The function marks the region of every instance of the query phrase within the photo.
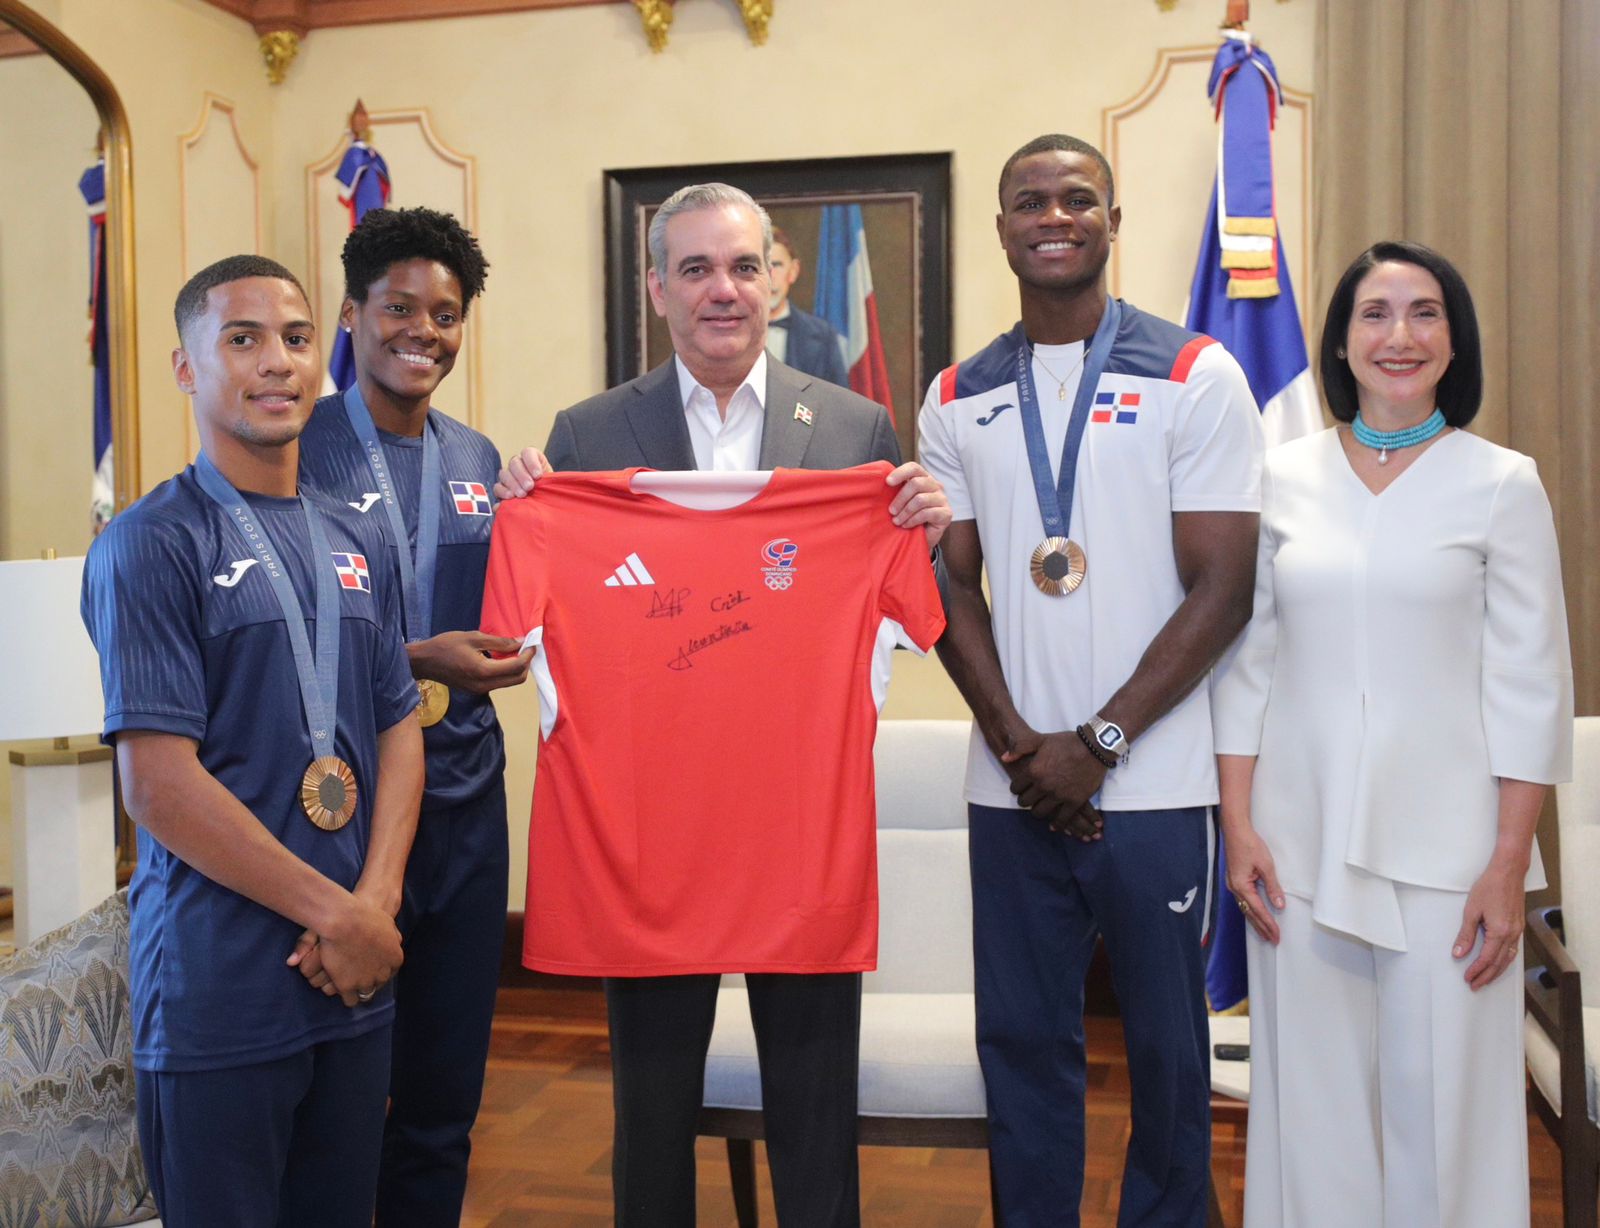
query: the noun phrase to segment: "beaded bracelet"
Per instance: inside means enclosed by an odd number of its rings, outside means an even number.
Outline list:
[[[1118,766],[1118,760],[1103,748],[1099,744],[1088,724],[1086,723],[1076,728],[1076,733],[1096,760],[1109,770]]]

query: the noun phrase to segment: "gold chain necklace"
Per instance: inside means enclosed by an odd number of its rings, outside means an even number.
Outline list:
[[[1030,350],[1033,358],[1040,366],[1058,385],[1057,399],[1061,401],[1067,400],[1066,382],[1083,366],[1087,353],[1088,345],[1085,341],[1075,364],[1067,372],[1065,376],[1057,376],[1055,372],[1038,352],[1036,346]]]

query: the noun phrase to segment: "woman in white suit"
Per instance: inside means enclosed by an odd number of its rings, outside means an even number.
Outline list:
[[[1509,1228],[1530,1222],[1521,1020],[1524,891],[1546,884],[1533,833],[1547,785],[1570,777],[1572,698],[1569,645],[1552,513],[1531,459],[1466,433],[1483,393],[1477,317],[1461,275],[1441,255],[1414,243],[1377,243],[1342,277],[1329,306],[1318,365],[1336,427],[1268,453],[1253,620],[1214,677],[1213,700],[1229,886],[1249,923],[1252,1078],[1245,1200],[1246,1228]]]

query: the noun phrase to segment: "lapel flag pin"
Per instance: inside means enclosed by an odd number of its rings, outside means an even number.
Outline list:
[[[813,411],[809,408],[797,402],[794,413],[794,419],[808,426],[812,425],[814,416]]]

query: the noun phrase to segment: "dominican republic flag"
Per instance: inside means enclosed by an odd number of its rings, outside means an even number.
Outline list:
[[[894,412],[860,205],[849,204],[823,206],[819,233],[814,312],[830,323],[840,336],[851,389],[886,407],[893,422]]]
[[[365,556],[359,553],[339,552],[331,552],[341,587],[370,594],[371,589],[369,568]]]
[[[356,140],[347,151],[335,176],[345,188],[338,199],[349,208],[352,230],[371,209],[385,207],[390,197],[391,186],[388,168],[382,156],[364,141]],[[340,328],[335,334],[329,365],[329,377],[334,390],[343,391],[356,381],[355,364],[350,336]]]
[[[450,480],[448,485],[454,507],[458,515],[475,515],[488,516],[492,515],[492,505],[485,485],[478,482]]]
[[[110,519],[114,508],[114,487],[108,327],[106,318],[105,169],[103,158],[83,173],[77,186],[88,209],[89,262],[90,280],[88,311],[91,322],[90,345],[93,374],[93,472],[91,498],[91,526],[97,534]]]
[[[1242,366],[1261,412],[1268,447],[1322,428],[1322,419],[1275,216],[1271,133],[1282,93],[1272,61],[1244,32],[1229,32],[1218,52],[1207,88],[1219,125],[1217,173],[1191,291],[1187,327],[1219,340]],[[1207,994],[1213,1011],[1232,1011],[1248,998],[1244,921],[1227,890],[1218,891],[1206,977]],[[1225,857],[1218,848],[1219,881],[1226,882]]]
[[[1242,366],[1261,411],[1268,447],[1322,428],[1322,418],[1275,215],[1271,133],[1282,94],[1273,62],[1245,33],[1229,31],[1218,51],[1207,88],[1219,125],[1217,173],[1190,295],[1187,327],[1220,341]]]

